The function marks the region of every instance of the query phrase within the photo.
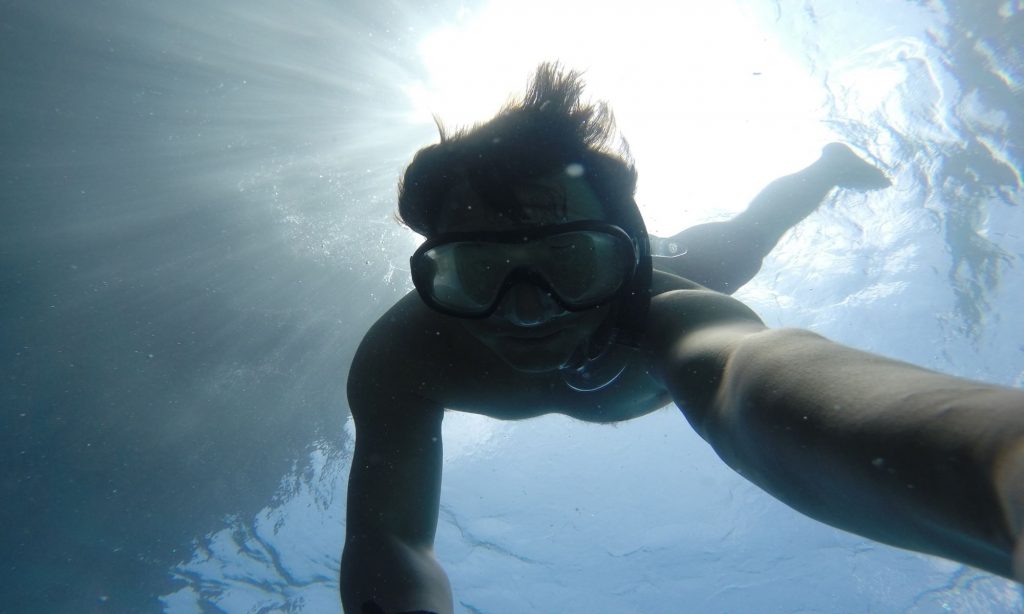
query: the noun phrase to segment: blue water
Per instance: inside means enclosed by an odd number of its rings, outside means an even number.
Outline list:
[[[392,221],[396,178],[415,150],[436,137],[419,91],[434,88],[447,57],[422,42],[481,28],[502,2],[403,2],[39,0],[4,4],[0,16],[0,203],[0,362],[3,577],[0,612],[336,612],[337,570],[344,529],[344,490],[353,437],[343,393],[347,366],[365,328],[411,286],[403,265],[416,238]],[[718,17],[650,15],[648,29],[633,26],[645,13],[606,4],[586,11],[552,13],[550,28],[563,39],[602,14],[640,38],[587,66],[599,93],[610,93],[638,161],[644,214],[662,234],[738,212],[758,186],[809,161],[825,138],[845,140],[886,169],[894,188],[871,194],[840,193],[783,239],[757,278],[736,294],[773,326],[805,327],[851,345],[956,374],[1007,385],[1024,386],[1023,206],[1024,6],[1018,1],[913,2],[812,0],[801,3],[727,2]],[[726,469],[672,408],[630,423],[595,427],[556,416],[514,424],[452,414],[445,421],[446,463],[437,551],[452,580],[460,612],[1012,612],[1024,609],[1020,586],[956,564],[888,548],[833,530],[790,511]],[[790,59],[799,88],[758,63],[767,48]],[[474,51],[515,85],[526,79],[532,59],[510,66]],[[616,32],[591,29],[573,47],[616,47]],[[686,56],[668,55],[668,44],[700,43]],[[747,17],[743,30],[713,19]],[[727,56],[752,39],[764,47]]]

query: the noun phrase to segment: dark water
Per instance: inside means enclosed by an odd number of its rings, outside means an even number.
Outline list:
[[[188,555],[192,538],[219,527],[225,514],[250,515],[269,500],[282,478],[319,438],[341,444],[346,366],[363,329],[349,324],[390,294],[366,258],[347,268],[313,261],[293,246],[293,233],[272,196],[309,199],[308,215],[348,206],[314,169],[310,156],[331,154],[332,181],[350,183],[351,204],[375,188],[365,180],[366,171],[393,168],[388,158],[387,103],[373,102],[397,96],[383,75],[415,70],[415,64],[395,61],[410,53],[401,39],[370,48],[353,34],[400,28],[405,18],[386,2],[343,8],[322,3],[239,3],[214,7],[199,2],[3,2],[0,61],[3,73],[0,174],[4,194],[0,230],[0,319],[3,493],[0,519],[4,576],[0,610],[7,612],[145,611],[159,608],[155,596],[170,589],[169,568]],[[387,220],[392,204],[361,201],[360,217]],[[357,239],[373,241],[373,229],[362,228]],[[284,19],[292,10],[307,12],[304,20]],[[429,24],[430,8],[415,18]],[[370,278],[379,297],[369,300]]]

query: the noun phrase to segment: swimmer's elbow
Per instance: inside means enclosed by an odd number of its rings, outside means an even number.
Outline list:
[[[707,327],[690,333],[675,344],[665,356],[663,374],[664,382],[674,400],[698,434],[707,441],[716,418],[728,410],[730,395],[726,392],[744,384],[735,381],[734,371],[731,367],[740,348],[750,340],[766,330],[760,323],[740,322]]]
[[[676,344],[668,355],[665,382],[674,400],[698,434],[722,454],[727,450],[729,437],[747,404],[768,402],[776,383],[783,379],[791,354],[807,344],[816,344],[824,339],[806,331],[783,329],[767,329],[758,322],[734,322],[709,327],[693,332]]]

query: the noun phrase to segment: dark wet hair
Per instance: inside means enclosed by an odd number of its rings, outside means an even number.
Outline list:
[[[495,117],[483,124],[449,133],[439,121],[440,142],[418,151],[399,184],[398,218],[413,230],[427,237],[434,235],[442,203],[453,187],[465,183],[488,205],[513,214],[522,209],[511,189],[576,165],[601,202],[610,220],[636,218],[633,197],[638,176],[625,141],[618,137],[613,116],[604,102],[586,103],[581,100],[584,84],[580,72],[562,69],[558,63],[544,63],[538,67],[522,99],[511,100]]]

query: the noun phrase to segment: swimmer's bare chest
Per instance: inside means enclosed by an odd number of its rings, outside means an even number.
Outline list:
[[[628,366],[621,376],[608,386],[598,391],[582,392],[570,388],[558,372],[526,373],[512,368],[466,332],[455,319],[436,314],[410,300],[409,306],[416,316],[404,320],[412,325],[391,339],[405,339],[404,365],[396,372],[405,383],[450,410],[474,413],[507,420],[518,420],[551,413],[559,413],[589,422],[613,422],[631,419],[651,412],[672,402],[668,392],[652,373],[654,367],[640,350],[633,351]],[[677,282],[668,280],[669,289],[675,289]]]
[[[666,390],[648,372],[644,357],[637,352],[623,374],[607,387],[597,391],[583,392],[571,389],[558,373],[522,373],[502,364],[488,364],[485,368],[480,362],[475,363],[483,368],[463,371],[458,382],[446,382],[443,403],[447,409],[485,415],[499,419],[512,420],[523,419],[551,413],[558,413],[589,422],[613,422],[631,419],[648,413],[668,404],[671,400]]]

